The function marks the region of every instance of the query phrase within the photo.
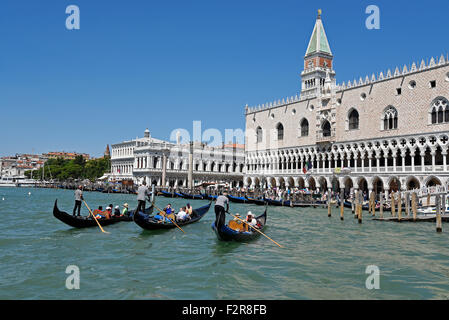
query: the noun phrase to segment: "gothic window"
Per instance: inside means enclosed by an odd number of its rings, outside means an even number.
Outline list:
[[[354,110],[350,111],[348,118],[349,126],[349,130],[355,130],[359,128],[359,113],[356,111],[358,110],[352,109]]]
[[[262,141],[262,129],[259,125],[259,127],[257,127],[256,131],[257,139],[257,143],[261,143]]]
[[[431,115],[431,124],[437,124],[447,122],[449,122],[449,104],[448,100],[442,97],[438,97],[440,98],[435,99],[433,103],[432,104],[430,113]]]
[[[305,137],[309,135],[309,124],[307,119],[303,119],[300,124],[301,133],[301,137]]]
[[[331,135],[331,126],[329,122],[329,121],[326,120],[322,125],[322,129],[323,137],[330,137]]]
[[[398,113],[396,109],[392,106],[388,106],[385,110],[383,114],[383,130],[390,130],[397,129],[398,125]]]
[[[277,130],[277,140],[283,140],[284,136],[284,128],[282,124],[280,123],[279,123],[276,128]]]

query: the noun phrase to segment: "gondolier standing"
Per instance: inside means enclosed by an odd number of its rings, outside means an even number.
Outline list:
[[[73,211],[73,216],[75,216],[76,212],[77,209],[78,213],[77,215],[80,216],[80,212],[81,208],[82,200],[84,200],[83,195],[82,188],[81,184],[76,191],[75,189],[75,205]]]
[[[149,195],[149,190],[146,185],[146,181],[143,181],[142,185],[139,187],[137,193],[139,194],[137,195],[138,205],[136,210],[136,214],[138,212],[145,212],[145,210],[146,200]]]
[[[215,204],[214,211],[215,209],[216,219],[215,224],[218,230],[219,229],[225,224],[225,213],[230,210],[229,209],[229,200],[227,197],[228,194],[225,190],[222,195],[218,196]]]

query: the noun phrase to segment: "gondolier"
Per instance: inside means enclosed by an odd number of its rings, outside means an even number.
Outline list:
[[[217,198],[214,209],[215,210],[216,218],[215,225],[219,228],[225,224],[225,213],[230,210],[229,209],[229,200],[227,197],[228,193],[225,191],[223,194],[218,197]]]
[[[80,212],[81,208],[82,200],[84,200],[83,195],[82,188],[81,184],[76,191],[75,189],[75,191],[74,196],[75,194],[75,205],[73,211],[73,216],[75,216],[77,210],[77,216],[80,216]]]
[[[137,194],[138,205],[136,211],[135,210],[136,213],[145,211],[146,200],[147,198],[150,194],[149,190],[146,185],[146,181],[143,181],[142,185],[138,188]]]

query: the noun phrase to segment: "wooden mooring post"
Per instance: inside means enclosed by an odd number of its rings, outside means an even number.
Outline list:
[[[400,222],[402,218],[402,194],[399,192],[397,193],[398,197],[398,221]]]
[[[361,224],[362,222],[363,203],[363,194],[360,190],[359,192],[358,201],[358,223]]]
[[[417,215],[417,203],[418,197],[416,192],[413,192],[412,195],[412,208],[413,220],[416,221]]]
[[[380,193],[380,218],[383,218],[384,200],[384,194],[382,193]]]
[[[393,192],[391,192],[391,213],[392,217],[395,217],[395,193]]]
[[[340,192],[340,220],[343,221],[344,219],[344,189],[341,189]]]
[[[353,207],[354,206],[353,212],[355,220],[357,217],[358,219],[358,207],[359,203],[358,205],[359,197],[359,191],[357,190],[354,194],[353,205],[354,203]]]
[[[328,203],[328,217],[331,217],[331,209],[332,211],[331,206],[331,190],[329,189],[327,194],[328,194],[327,198],[329,199],[327,199]]]
[[[373,191],[371,191],[370,196],[370,207],[372,214],[373,218],[375,215],[375,211],[376,207],[375,200],[376,195],[375,194]]]
[[[437,195],[435,196],[436,210],[436,232],[438,233],[442,232],[442,222],[441,215],[444,207],[443,202],[443,196],[441,195]]]
[[[411,216],[410,215],[410,195],[407,191],[407,193],[405,193],[405,209],[407,217]]]

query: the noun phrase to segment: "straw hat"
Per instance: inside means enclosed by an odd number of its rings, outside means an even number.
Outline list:
[[[240,214],[238,213],[236,213],[235,216],[240,217]]]
[[[125,203],[123,206],[126,208],[128,208],[128,203]]]

